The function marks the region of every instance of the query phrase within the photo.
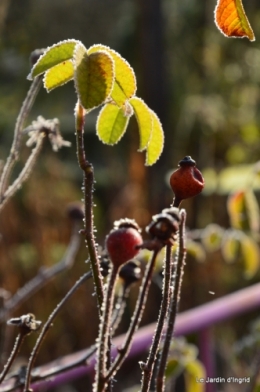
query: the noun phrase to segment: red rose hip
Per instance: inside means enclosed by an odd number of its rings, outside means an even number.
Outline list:
[[[170,184],[173,191],[175,195],[174,206],[178,206],[182,200],[192,197],[196,196],[198,194],[203,190],[204,186],[204,179],[200,171],[196,168],[196,162],[189,156],[185,156],[179,163],[179,168],[173,172],[170,178]]]
[[[106,238],[106,248],[112,262],[115,268],[117,269],[122,265],[136,256],[139,251],[138,247],[143,243],[142,237],[140,233],[139,228],[135,221],[126,219],[115,222],[115,228],[112,230],[110,232]]]

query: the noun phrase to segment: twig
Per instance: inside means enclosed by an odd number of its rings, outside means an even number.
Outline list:
[[[217,299],[208,302],[197,307],[178,314],[175,326],[175,336],[181,336],[197,332],[202,329],[250,312],[259,308],[260,304],[260,298],[259,293],[260,287],[260,283],[256,283],[251,286]],[[32,385],[35,392],[45,389],[51,389],[69,382],[83,376],[93,374],[95,366],[95,362],[94,358],[89,362],[89,366],[75,369],[75,356],[80,356],[79,360],[90,351],[85,349],[84,352],[70,354],[35,369],[34,374],[38,381]],[[141,328],[135,333],[131,350],[131,356],[134,357],[141,354],[150,347],[155,328],[157,323],[152,323]],[[9,380],[0,388],[0,392],[10,392],[19,388],[21,383],[14,385],[13,380]],[[122,345],[125,340],[125,333],[115,338],[112,350],[112,356],[117,354],[117,347]],[[72,367],[71,371],[61,372],[56,378],[52,376],[55,368],[58,374],[62,363],[65,363],[64,368],[66,370]],[[45,380],[51,376],[51,380]]]
[[[38,339],[37,340],[30,357],[28,364],[26,377],[24,389],[24,392],[29,392],[29,390],[31,375],[32,368],[39,351],[44,338],[52,324],[53,321],[63,306],[67,301],[74,293],[80,286],[80,285],[92,276],[92,272],[87,272],[76,282],[63,299],[59,303],[51,314],[43,327]]]
[[[7,318],[10,317],[10,313],[17,309],[21,304],[38,291],[57,275],[63,271],[70,268],[73,265],[75,258],[80,246],[81,240],[79,233],[79,221],[74,221],[69,245],[63,258],[57,263],[55,265],[45,269],[41,268],[36,276],[31,280],[25,284],[25,286],[18,290],[14,296],[5,301],[4,309],[0,310],[0,322],[6,321]]]
[[[185,262],[186,253],[185,244],[185,232],[186,212],[182,209],[180,212],[180,223],[179,227],[178,250],[176,256],[176,271],[173,277],[174,279],[174,285],[172,301],[170,306],[170,310],[168,323],[164,343],[161,354],[157,376],[157,392],[162,392],[165,388],[165,379],[164,374],[167,362],[168,355],[172,337],[174,329],[180,296],[180,292],[181,288],[183,273]]]
[[[0,201],[1,203],[4,194],[8,186],[9,180],[14,164],[18,160],[19,156],[20,143],[21,139],[21,134],[24,124],[29,113],[31,109],[41,86],[42,78],[41,76],[35,78],[31,84],[30,88],[24,101],[17,119],[14,132],[14,137],[10,153],[3,170],[0,182]]]
[[[0,207],[0,211],[6,203],[22,185],[29,176],[31,173],[37,158],[40,152],[41,148],[43,144],[44,137],[44,133],[43,133],[39,135],[35,148],[32,151],[23,168],[16,180],[8,188],[4,193],[1,200]]]
[[[110,363],[110,353],[111,345],[110,336],[111,320],[112,310],[114,302],[114,292],[116,279],[118,272],[118,268],[116,268],[112,265],[109,275],[105,295],[104,301],[102,307],[102,318],[100,323],[99,336],[97,342],[97,362],[96,375],[95,392],[104,392],[104,388],[106,387],[105,379],[105,375],[107,368],[107,359]]]
[[[154,367],[159,348],[163,330],[165,320],[167,316],[169,305],[170,300],[172,292],[170,286],[171,286],[172,264],[172,246],[167,244],[166,249],[166,253],[164,265],[163,293],[162,298],[156,330],[154,335],[153,340],[147,360],[145,364],[143,364],[143,377],[141,385],[141,392],[146,392],[150,390],[150,385]]]
[[[75,113],[76,119],[76,130],[77,152],[78,159],[79,165],[82,170],[84,174],[84,181],[83,179],[84,187],[85,215],[84,228],[84,232],[88,248],[91,265],[93,274],[94,284],[97,296],[98,307],[100,313],[103,300],[103,288],[102,277],[98,258],[97,249],[94,236],[93,223],[93,199],[94,177],[94,172],[93,167],[86,159],[84,144],[84,110],[82,106],[78,103],[76,107]]]
[[[1,374],[0,375],[0,384],[1,384],[9,370],[20,349],[23,342],[25,338],[26,334],[22,332],[20,332],[17,336],[13,349]]]
[[[107,373],[105,379],[107,381],[113,377],[120,367],[122,363],[126,357],[130,349],[132,340],[135,332],[138,328],[143,314],[148,293],[152,278],[153,271],[158,251],[154,251],[152,255],[151,259],[148,264],[143,278],[141,286],[139,290],[139,294],[136,305],[126,337],[122,347],[118,348],[118,354]]]

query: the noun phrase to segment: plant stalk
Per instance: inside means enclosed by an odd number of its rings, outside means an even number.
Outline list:
[[[160,358],[158,367],[157,378],[157,392],[163,392],[165,389],[165,378],[164,374],[166,368],[168,355],[173,334],[180,296],[181,287],[186,255],[185,240],[185,233],[186,211],[182,209],[180,212],[180,223],[179,228],[178,249],[175,260],[175,272],[173,276],[174,281],[174,285],[172,301],[170,306],[170,310],[167,328],[166,331],[165,339]]]
[[[78,103],[76,107],[75,116],[76,114],[76,130],[77,152],[78,159],[79,165],[82,170],[84,174],[84,178],[83,182],[84,186],[85,218],[84,225],[84,230],[85,238],[87,243],[93,276],[94,283],[95,289],[97,296],[98,307],[100,313],[104,295],[103,292],[102,276],[100,270],[100,268],[97,251],[97,246],[95,242],[93,222],[93,208],[94,174],[94,170],[92,165],[86,159],[84,144],[84,110],[82,106]]]

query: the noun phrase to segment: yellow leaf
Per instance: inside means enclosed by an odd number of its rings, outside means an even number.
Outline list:
[[[244,272],[245,278],[249,279],[253,277],[255,275],[259,268],[259,249],[257,243],[250,237],[241,232],[240,241],[241,247],[241,251],[243,256],[244,264]]]
[[[218,0],[218,2],[215,11],[215,21],[217,26],[224,35],[230,37],[247,37],[250,41],[254,41],[255,39],[254,33],[247,18],[246,14],[243,7],[242,0]]]
[[[152,131],[150,139],[147,147],[146,156],[146,165],[150,166],[154,164],[159,158],[162,152],[164,144],[164,135],[162,126],[160,121],[157,115],[150,109],[151,114],[152,118]]]
[[[206,373],[205,369],[202,363],[198,360],[193,360],[186,365],[186,372],[183,374],[185,375],[186,387],[187,392],[203,392],[205,391],[206,383],[205,384]],[[205,381],[200,382],[196,381],[202,379]]]
[[[96,126],[98,137],[102,141],[106,144],[113,145],[119,142],[126,130],[130,118],[125,116],[123,110],[114,104],[106,104],[102,109],[99,114],[97,121],[97,126]]]
[[[60,86],[66,83],[72,79],[74,75],[74,69],[73,64],[71,60],[67,60],[53,67],[46,72],[44,78],[44,86],[47,90],[48,92],[55,88]]]
[[[139,151],[143,151],[147,146],[149,142],[151,136],[152,128],[152,119],[151,112],[149,108],[142,99],[141,99],[137,97],[134,97],[129,100],[129,102],[132,106],[134,110],[135,116],[138,124],[140,137]]]

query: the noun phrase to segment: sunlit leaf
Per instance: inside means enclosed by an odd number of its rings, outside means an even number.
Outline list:
[[[73,64],[71,60],[67,60],[53,67],[47,71],[46,72],[44,78],[44,86],[48,92],[55,88],[60,86],[66,83],[72,79],[73,79],[74,73],[74,69]]]
[[[208,224],[203,231],[201,236],[202,242],[205,247],[209,252],[213,252],[219,249],[221,245],[224,232],[224,229],[219,226],[220,225],[214,224]]]
[[[149,142],[151,136],[152,128],[152,117],[151,112],[149,108],[142,99],[141,99],[137,97],[134,97],[129,100],[129,102],[132,106],[134,110],[135,116],[138,124],[140,137],[139,151],[140,151],[144,150],[147,146]]]
[[[198,382],[197,380],[206,378],[206,372],[204,367],[202,363],[198,360],[194,360],[186,364],[185,380],[186,382],[186,391],[189,392],[204,392],[207,384],[204,382]]]
[[[231,194],[228,199],[227,206],[228,211],[232,227],[243,230],[246,230],[257,233],[259,230],[260,222],[259,213],[259,209],[257,201],[254,194],[249,190],[245,191],[241,191]]]
[[[186,244],[187,253],[191,255],[193,257],[198,261],[200,262],[204,262],[206,258],[206,254],[204,249],[202,245],[198,242],[187,239]]]
[[[178,361],[176,358],[170,359],[172,358],[170,358],[167,363],[167,367],[165,373],[166,378],[173,377],[177,377],[182,369],[183,369],[183,367]]]
[[[227,230],[224,235],[223,238],[221,246],[221,250],[224,260],[228,263],[232,263],[236,260],[240,246],[239,236],[236,230]]]
[[[79,42],[75,40],[66,40],[58,43],[46,49],[46,50],[43,54],[38,60],[32,69],[30,74],[27,78],[31,79],[43,73],[53,67],[67,60],[72,59],[74,50],[76,45]]]
[[[159,158],[162,152],[164,144],[164,135],[162,126],[160,121],[156,114],[150,109],[151,114],[152,118],[152,133],[147,147],[146,156],[146,165],[150,166],[154,164]]]
[[[215,21],[217,26],[224,35],[230,37],[247,37],[250,41],[254,41],[255,39],[254,33],[250,25],[243,7],[242,0],[218,0],[218,2],[215,11]]]
[[[129,117],[126,117],[122,109],[114,104],[106,104],[102,109],[99,114],[97,121],[97,126],[96,126],[98,138],[106,144],[113,145],[117,143],[122,137],[126,130],[129,121]]]
[[[75,48],[73,59],[75,70],[75,84],[77,93],[82,106],[87,110],[95,108],[105,102],[112,90],[114,82],[114,64],[111,56],[106,52],[95,52],[88,55],[84,46],[80,43]]]
[[[122,58],[120,54],[108,47],[104,45],[94,45],[88,49],[88,54],[93,53],[97,51],[101,51],[108,52],[112,58],[114,62],[115,68],[115,82],[111,93],[111,97],[120,107],[124,104],[126,100],[130,98],[135,94],[136,90],[136,81],[135,74],[132,68],[126,60]]]
[[[240,241],[241,247],[241,251],[243,256],[244,266],[244,274],[247,279],[251,278],[255,275],[259,268],[259,249],[258,245],[252,238],[248,236],[243,233],[241,233]]]

